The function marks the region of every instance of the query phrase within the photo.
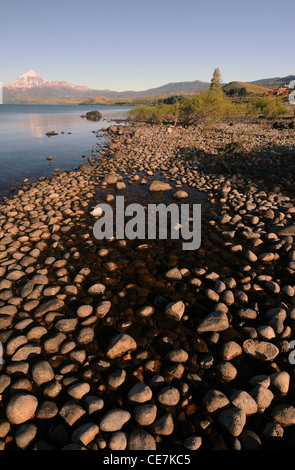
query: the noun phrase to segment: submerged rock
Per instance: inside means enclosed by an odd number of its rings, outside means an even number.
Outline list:
[[[86,119],[93,121],[98,121],[102,119],[102,115],[99,111],[95,110],[91,111],[90,111],[85,114]]]
[[[172,185],[171,187],[170,184],[160,181],[155,180],[150,184],[149,191],[152,192],[164,192],[169,191],[172,189]]]

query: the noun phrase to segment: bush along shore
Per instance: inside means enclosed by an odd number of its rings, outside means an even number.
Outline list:
[[[64,172],[23,185],[13,197],[4,200],[0,208],[0,338],[3,354],[0,375],[0,448],[6,450],[20,449],[57,450],[61,449],[178,451],[182,453],[199,449],[294,449],[295,402],[294,369],[290,345],[295,336],[295,283],[294,130],[273,128],[272,123],[234,122],[215,125],[205,133],[197,126],[188,128],[132,123],[112,126],[105,130],[109,143],[75,171]],[[169,183],[171,200],[180,196],[194,203],[204,201],[201,247],[195,251],[183,251],[178,240],[96,240],[93,235],[93,208],[100,200],[112,204],[118,191],[135,202],[142,187],[146,204],[153,198],[148,189],[154,180]]]

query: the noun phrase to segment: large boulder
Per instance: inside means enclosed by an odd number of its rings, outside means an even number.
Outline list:
[[[98,121],[102,118],[102,114],[98,111],[94,110],[95,111],[90,111],[86,113],[85,118],[86,116],[86,119],[93,121]]]

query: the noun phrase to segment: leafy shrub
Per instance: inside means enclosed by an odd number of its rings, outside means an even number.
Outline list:
[[[133,108],[130,112],[132,118],[138,121],[142,121],[150,123],[156,123],[158,124],[164,122],[174,122],[177,120],[179,107],[179,103],[177,102],[174,104],[160,104],[156,106],[152,107],[141,106]]]
[[[250,106],[249,114],[251,115],[255,114],[256,115],[262,115],[266,117],[277,117],[287,113],[287,109],[283,104],[280,98],[272,98],[272,99],[265,97],[261,97],[253,100]]]
[[[204,123],[208,125],[220,120],[243,114],[246,110],[244,106],[235,104],[225,95],[221,89],[210,88],[208,91],[204,91],[180,104],[180,119],[183,123],[188,124]]]
[[[243,114],[246,112],[246,108],[242,105],[235,104],[223,93],[221,89],[211,88],[206,91],[202,91],[198,94],[180,101],[177,100],[174,104],[160,104],[154,107],[136,107],[131,110],[131,117],[137,120],[157,123],[168,122],[176,124],[178,122],[184,125],[196,124],[201,123],[208,125],[225,118]]]

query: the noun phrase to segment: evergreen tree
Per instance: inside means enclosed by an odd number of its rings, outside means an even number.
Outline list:
[[[238,95],[239,97],[243,97],[247,96],[247,91],[245,87],[243,87],[239,90]]]
[[[222,89],[222,82],[221,73],[218,67],[214,71],[213,76],[211,80],[211,84],[210,87],[211,89],[220,90]]]

